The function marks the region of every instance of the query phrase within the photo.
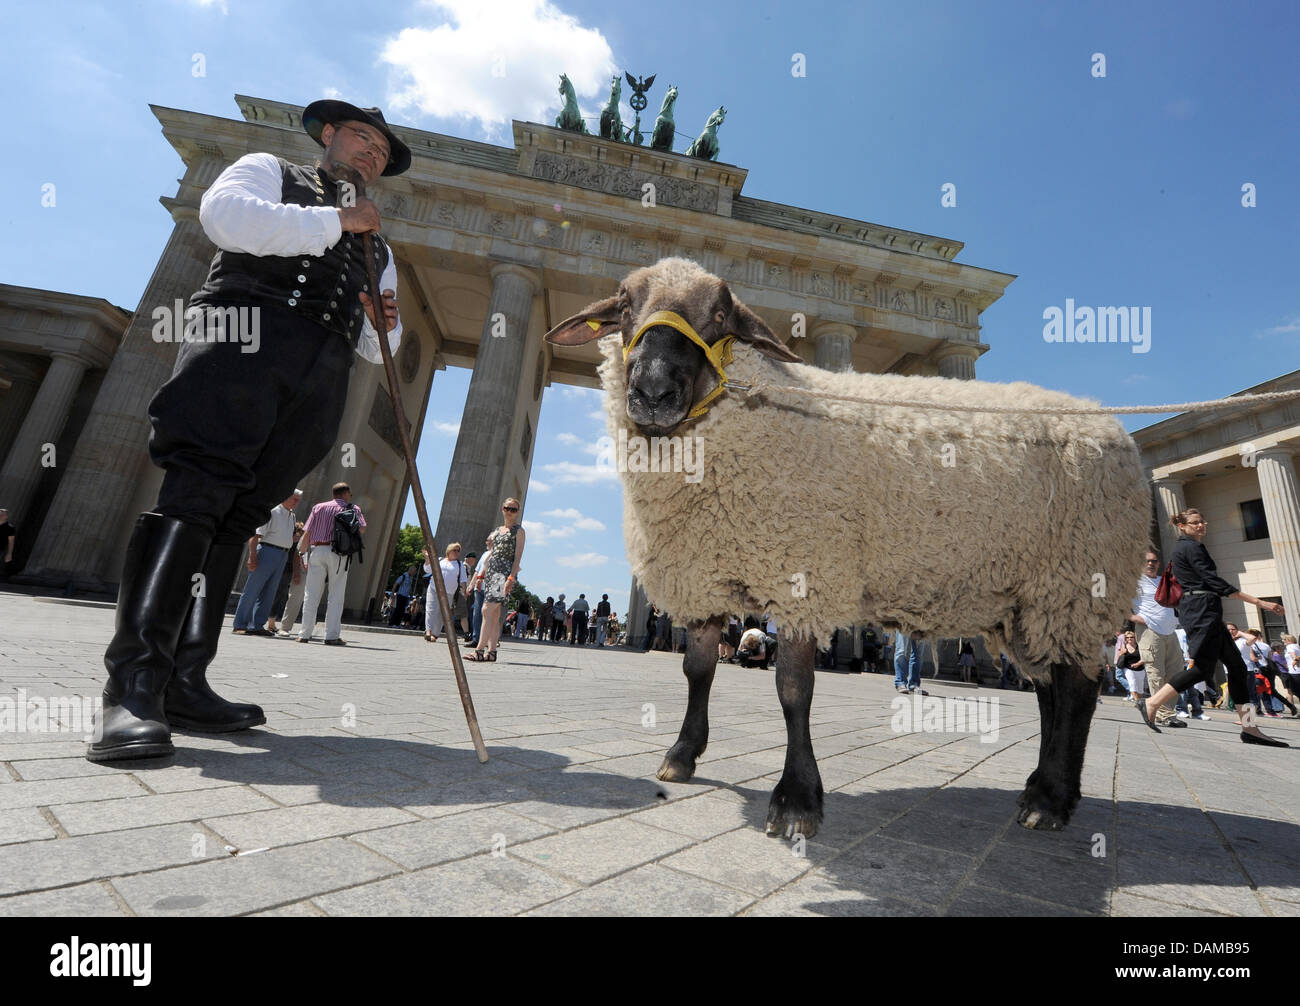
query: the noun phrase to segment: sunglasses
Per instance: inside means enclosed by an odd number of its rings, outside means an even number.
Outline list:
[[[520,508],[516,507],[503,507],[503,511],[508,512],[518,512]]]

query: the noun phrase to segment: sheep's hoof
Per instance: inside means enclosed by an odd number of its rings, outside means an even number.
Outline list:
[[[811,839],[818,831],[823,819],[823,796],[820,781],[813,787],[808,787],[805,792],[800,792],[801,787],[794,785],[787,786],[786,780],[782,778],[773,791],[770,802],[765,829],[767,836],[792,839],[798,836]]]
[[[694,776],[697,755],[689,753],[680,743],[669,750],[657,772],[657,779],[668,782],[687,782]]]
[[[1067,822],[1066,818],[1054,812],[1031,807],[1024,807],[1018,817],[1018,822],[1027,829],[1057,831],[1063,830]]]
[[[1034,783],[1027,786],[1018,799],[1018,804],[1021,808],[1017,817],[1018,823],[1028,829],[1058,831],[1063,829],[1069,820],[1070,812],[1068,805],[1061,805],[1060,801],[1054,801],[1041,785]]]

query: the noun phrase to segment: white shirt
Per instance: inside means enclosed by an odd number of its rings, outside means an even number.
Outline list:
[[[756,628],[751,628],[743,633],[739,642],[738,649],[747,649],[752,645],[757,644],[753,652],[755,656],[761,659],[766,654],[766,637],[762,631]]]
[[[1158,579],[1143,574],[1138,577],[1138,593],[1131,603],[1132,611],[1143,618],[1148,628],[1159,635],[1164,636],[1172,634],[1178,626],[1175,610],[1158,604],[1155,600],[1155,593],[1158,586]]]
[[[205,233],[220,249],[262,256],[321,255],[340,240],[343,233],[338,208],[322,206],[304,206],[282,203],[283,173],[276,156],[268,153],[249,153],[225,169],[202,197],[199,217]],[[363,311],[363,325],[356,352],[374,365],[382,363],[376,330]],[[391,254],[380,281],[382,290],[397,290],[397,275],[394,258]],[[400,345],[402,327],[400,319],[389,335],[389,348],[395,355]]]
[[[1300,673],[1300,644],[1294,643],[1290,643],[1285,646],[1284,653],[1289,673]]]
[[[1233,641],[1248,669],[1253,670],[1255,663],[1248,638],[1244,633],[1240,633]]]
[[[293,546],[293,533],[295,525],[294,513],[284,508],[283,504],[279,504],[271,512],[268,522],[257,528],[255,534],[260,537],[263,543],[287,549]]]
[[[449,602],[453,596],[459,584],[465,584],[469,581],[462,561],[443,558],[439,563],[444,585]],[[427,574],[431,572],[431,565],[426,561],[423,565],[424,572]],[[432,596],[435,592],[431,581],[426,593]]]

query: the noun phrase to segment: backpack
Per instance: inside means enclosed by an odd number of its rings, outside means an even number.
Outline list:
[[[343,569],[348,569],[353,555],[357,556],[359,562],[363,562],[363,546],[359,513],[354,504],[346,503],[335,515],[331,551],[346,558],[347,562]]]

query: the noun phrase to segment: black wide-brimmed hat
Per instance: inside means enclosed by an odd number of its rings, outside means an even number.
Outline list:
[[[311,103],[303,110],[302,119],[304,128],[315,141],[324,146],[321,136],[325,124],[336,124],[347,121],[355,121],[369,124],[382,133],[390,144],[390,157],[382,176],[396,176],[407,170],[411,162],[411,150],[390,130],[379,107],[363,109],[346,102],[332,99],[323,99]]]

